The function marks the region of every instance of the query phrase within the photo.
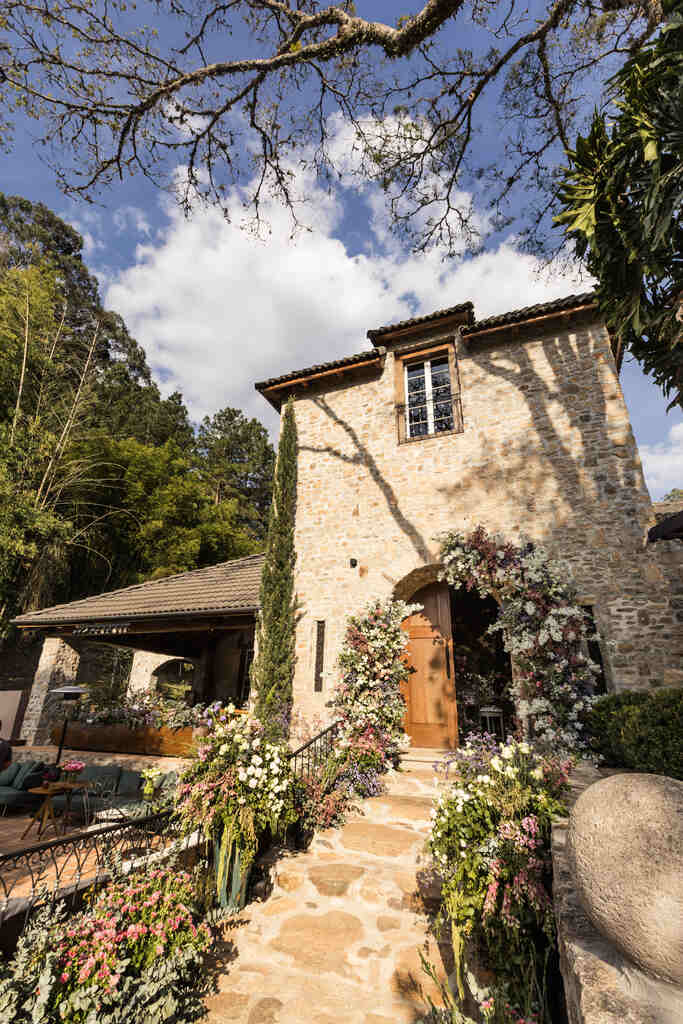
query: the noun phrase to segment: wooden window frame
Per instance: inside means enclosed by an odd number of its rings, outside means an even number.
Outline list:
[[[455,346],[455,339],[453,337],[425,347],[420,345],[394,352],[395,380],[395,400],[398,444],[417,443],[441,437],[462,433],[464,429],[462,409],[459,370]],[[406,368],[411,364],[433,359],[447,355],[448,361],[455,426],[453,430],[435,432],[413,437],[407,436]]]

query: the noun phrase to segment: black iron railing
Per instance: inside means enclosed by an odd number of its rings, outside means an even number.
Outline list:
[[[333,750],[335,741],[339,732],[341,723],[336,721],[289,755],[293,770],[298,775],[307,778],[315,771],[318,766],[325,762]]]
[[[110,879],[113,871],[130,870],[143,864],[151,858],[161,860],[175,851],[180,852],[194,842],[192,837],[183,837],[178,821],[173,818],[171,809],[150,814],[122,819],[115,823],[98,826],[10,852],[0,854],[0,928],[10,918],[23,917],[23,928],[36,904],[55,899],[70,901],[75,905],[85,889]]]

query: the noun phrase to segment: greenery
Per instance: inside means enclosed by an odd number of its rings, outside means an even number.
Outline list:
[[[624,767],[637,771],[665,775],[683,781],[683,689],[659,689],[652,692],[626,692],[599,697],[586,715],[586,731],[590,749],[609,766]]]
[[[1,122],[6,145],[13,111],[37,121],[39,136],[50,148],[59,183],[67,192],[90,199],[121,176],[140,174],[173,190],[187,209],[201,196],[220,204],[229,217],[246,205],[257,218],[267,196],[282,200],[298,224],[302,199],[292,168],[319,175],[323,185],[340,177],[374,182],[386,193],[394,228],[418,247],[439,243],[453,253],[480,242],[482,230],[502,228],[518,216],[529,231],[548,222],[561,154],[589,114],[602,81],[658,31],[663,5],[635,0],[551,0],[532,6],[517,0],[505,5],[477,0],[425,0],[404,14],[392,4],[388,21],[362,13],[351,0],[313,4],[266,0],[172,4],[168,9],[150,9],[150,23],[126,2],[53,0],[49,16],[26,0],[7,3],[2,24]],[[534,219],[529,219],[525,198],[535,194]],[[471,202],[476,190],[482,205]],[[483,132],[487,145],[477,148]]]
[[[495,596],[501,603],[500,615],[487,631],[502,633],[505,650],[515,657],[518,669],[512,690],[520,717],[530,716],[537,741],[550,749],[572,753],[584,749],[581,715],[591,704],[595,666],[582,652],[580,643],[588,637],[583,610],[578,605],[568,565],[549,559],[543,549],[531,543],[518,547],[490,535],[479,525],[468,535],[452,532],[443,536],[441,557],[444,567],[442,578],[455,587],[465,585],[468,590],[476,589],[481,597]]]
[[[208,706],[199,704],[187,705],[184,700],[167,699],[155,694],[129,695],[109,701],[96,702],[86,698],[78,702],[69,713],[70,721],[96,726],[121,725],[133,730],[137,729],[166,727],[176,729],[192,726],[205,726],[221,715],[223,708],[218,702]]]
[[[228,407],[205,419],[196,436],[179,393],[162,400],[141,350],[121,319],[101,308],[97,283],[82,260],[82,237],[41,204],[0,194],[0,638],[10,633],[9,619],[23,611],[260,551],[270,497],[273,451],[261,424]]]
[[[463,969],[466,946],[472,956],[481,957],[519,1016],[541,1015],[541,1020],[551,1021],[545,990],[547,964],[555,939],[551,889],[550,828],[553,816],[564,812],[563,798],[571,762],[536,754],[527,743],[511,740],[498,745],[492,737],[471,735],[466,745],[447,757],[442,767],[450,782],[436,801],[429,847],[436,867],[444,880],[442,892],[442,915],[450,924],[456,964],[458,997],[464,999]],[[481,1011],[490,1011],[489,1019],[506,1020],[506,1016],[494,1016],[496,998],[481,999]]]
[[[256,652],[251,671],[252,688],[256,691],[255,713],[272,741],[288,737],[292,702],[292,685],[295,661],[296,598],[294,591],[294,569],[296,557],[294,538],[297,492],[297,434],[293,399],[289,397],[281,417],[281,428],[265,554],[260,587],[260,610],[257,622]]]
[[[560,195],[564,211],[555,219],[563,225],[590,273],[598,279],[597,298],[607,326],[624,350],[631,352],[671,400],[669,407],[683,404],[683,370],[681,313],[683,303],[683,225],[680,218],[683,201],[683,1],[667,0],[662,5],[667,19],[655,39],[634,53],[608,84],[617,116],[595,113],[589,134],[577,138],[576,147],[568,152],[571,161]]]
[[[21,937],[12,961],[0,961],[0,1018],[18,1024],[93,1024],[168,1024],[193,1021],[204,1015],[203,996],[207,993],[203,963],[211,938],[207,925],[199,920],[204,911],[199,876],[174,868],[156,868],[112,882],[91,897],[91,908],[67,920],[63,906],[39,909]]]

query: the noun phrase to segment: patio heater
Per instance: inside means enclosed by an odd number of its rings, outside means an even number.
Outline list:
[[[68,702],[76,701],[89,692],[86,688],[75,686],[67,686],[51,690],[51,696],[61,697],[65,703],[64,716],[64,721],[59,744],[58,753],[54,763],[57,767],[60,761],[65,740],[68,723]]]

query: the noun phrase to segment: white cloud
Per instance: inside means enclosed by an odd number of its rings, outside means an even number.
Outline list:
[[[683,421],[674,425],[670,429],[667,442],[652,444],[640,444],[639,449],[647,485],[654,501],[658,500],[671,490],[675,488],[683,488]]]
[[[167,226],[153,238],[138,246],[134,264],[113,277],[106,291],[106,305],[120,313],[144,349],[166,392],[181,390],[195,419],[230,404],[274,427],[277,418],[253,387],[253,382],[367,349],[366,330],[472,299],[478,318],[566,294],[586,286],[576,278],[542,275],[537,261],[515,249],[514,239],[478,256],[446,261],[439,250],[416,256],[386,242],[375,190],[363,188],[371,246],[366,253],[352,256],[339,236],[344,215],[341,193],[329,195],[308,178],[297,184],[308,196],[306,219],[313,228],[292,239],[288,214],[275,203],[267,204],[266,214],[272,229],[267,241],[260,241],[238,228],[244,212],[238,194],[231,199],[232,225],[214,208],[197,208],[189,220],[174,206],[166,206]]]
[[[117,209],[113,215],[113,222],[118,234],[130,229],[149,237],[151,233],[151,228],[145,212],[137,206],[131,205],[125,205]]]

